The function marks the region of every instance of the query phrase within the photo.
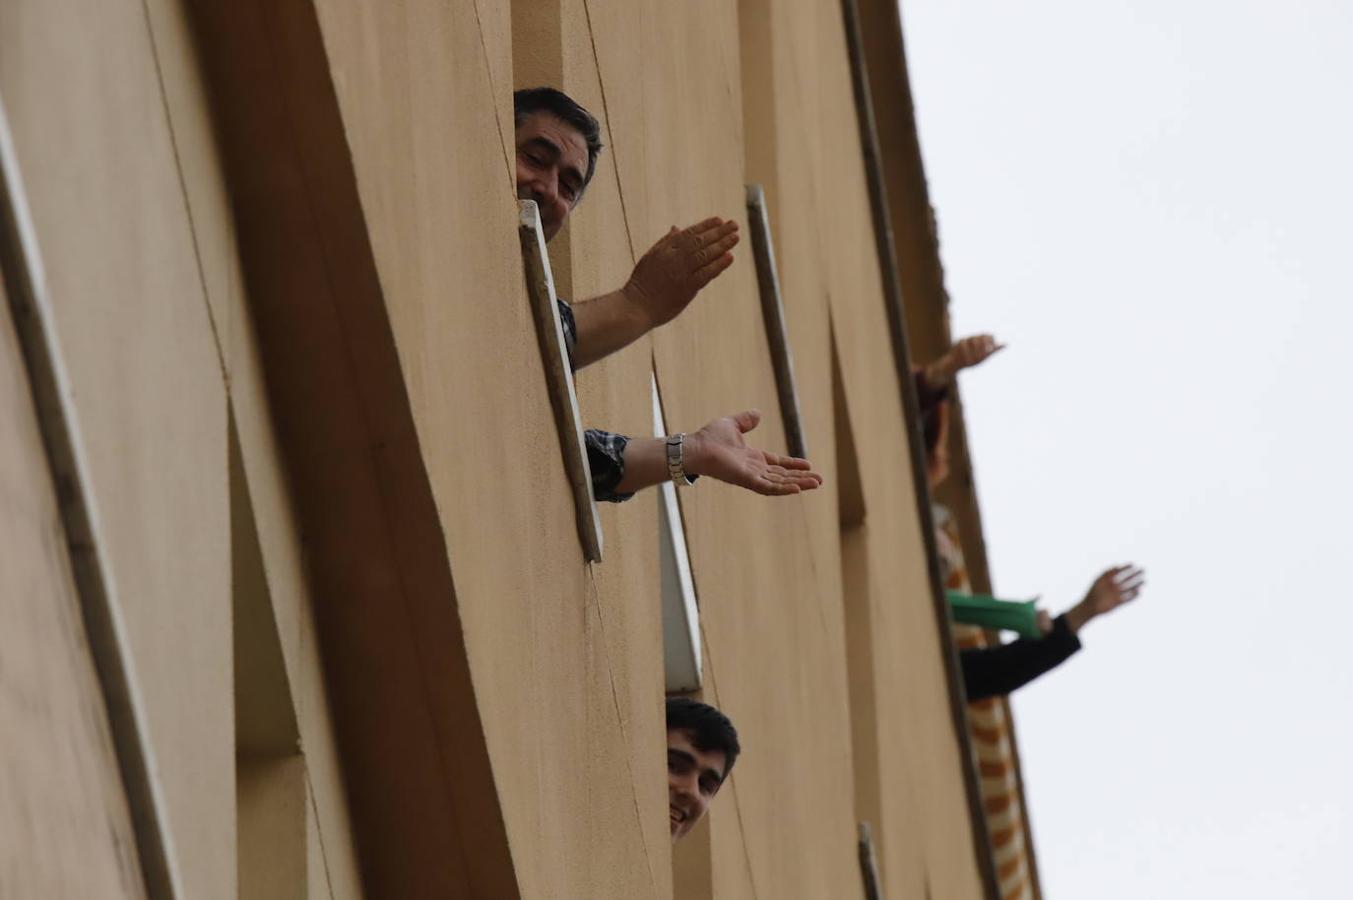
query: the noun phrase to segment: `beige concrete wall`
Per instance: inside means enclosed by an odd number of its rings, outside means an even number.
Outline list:
[[[360,70],[365,75],[335,82],[375,262],[446,542],[471,671],[520,890],[523,896],[662,896],[668,880],[661,812],[660,677],[649,664],[659,654],[658,609],[634,605],[636,561],[646,560],[656,590],[655,512],[649,497],[624,512],[643,526],[620,527],[607,510],[607,561],[590,570],[582,560],[520,271],[512,165],[510,34],[504,7],[489,5],[390,4],[377,14],[355,16],[353,5],[332,3],[318,7],[325,45],[335,71]],[[640,428],[648,397],[646,380],[628,396],[629,427]]]
[[[144,897],[131,822],[72,575],[63,524],[59,516],[52,476],[37,425],[29,382],[12,325],[3,287],[0,283],[0,422],[0,543],[0,667],[0,861],[0,897]]]
[[[981,896],[963,775],[963,760],[952,723],[942,651],[928,580],[900,395],[888,333],[840,9],[838,5],[750,0],[742,5],[748,180],[763,182],[769,198],[790,332],[801,380],[809,383],[809,446],[820,457],[834,449],[830,415],[829,341],[834,341],[839,361],[842,393],[861,480],[863,519],[846,533],[847,568],[866,567],[851,595],[866,599],[867,629],[872,635],[872,689],[876,705],[870,728],[879,746],[864,756],[877,759],[878,821],[873,823],[886,892],[890,896]],[[839,491],[845,480],[840,460],[827,461]],[[839,586],[831,601],[842,603]]]
[[[101,540],[113,593],[126,623],[133,673],[142,695],[183,889],[194,898],[234,897],[233,739],[230,713],[229,558],[225,456],[225,391],[157,62],[157,51],[143,5],[131,2],[58,4],[15,2],[0,10],[0,83],[46,269],[60,353],[71,379],[73,406],[89,464],[90,494],[101,514]]]
[[[681,496],[701,610],[707,699],[728,711],[742,732],[746,753],[703,828],[676,852],[682,896],[848,897],[861,889],[854,843],[863,748],[888,896],[979,897],[980,884],[918,520],[838,7],[798,0],[663,3],[651,0],[199,2],[190,23],[172,0],[60,7],[23,0],[0,9],[0,83],[16,132],[92,464],[93,494],[108,518],[109,561],[126,614],[186,896],[210,898],[237,893],[227,410],[237,423],[238,457],[305,768],[304,792],[286,765],[245,772],[246,822],[278,822],[254,804],[283,776],[290,866],[303,850],[311,896],[672,897],[673,863],[663,812],[661,636],[654,494],[602,509],[607,559],[584,564],[521,274],[513,180],[511,88],[548,81],[564,87],[603,119],[607,147],[585,202],[551,249],[562,293],[577,300],[619,286],[638,256],[668,228],[715,214],[744,221],[744,183],[767,186],[810,454],[829,481],[818,493],[775,501],[706,481]],[[656,371],[671,430],[692,430],[716,416],[758,406],[765,416],[751,443],[783,452],[785,442],[749,248],[677,322],[579,375],[579,399],[587,423],[639,435],[650,431],[649,373]],[[838,421],[849,421],[863,513],[843,539]],[[853,618],[846,591],[866,602],[867,618]],[[871,652],[847,661],[848,638]],[[851,685],[865,678],[873,704]]]
[[[446,543],[478,707],[519,888],[525,896],[662,895],[668,854],[663,844],[652,499],[603,510],[609,558],[590,570],[582,564],[515,259],[507,72],[521,85],[555,80],[599,113],[607,127],[607,151],[586,202],[553,249],[562,292],[577,299],[618,285],[637,255],[668,227],[715,213],[741,218],[749,163],[769,142],[791,148],[769,185],[793,184],[801,196],[776,216],[786,265],[791,323],[814,456],[833,477],[830,322],[836,321],[844,382],[871,502],[869,572],[878,626],[883,860],[901,896],[978,893],[962,780],[925,568],[863,182],[839,17],[811,6],[778,9],[778,60],[770,72],[783,124],[748,143],[739,12],[724,4],[561,2],[514,4],[515,41],[504,10],[397,4],[359,15],[346,3],[321,4],[317,11],[375,267]],[[748,755],[711,816],[710,889],[718,896],[822,896],[858,883],[837,506],[833,492],[776,503],[709,483],[682,498],[705,623],[709,699],[725,707],[745,730]],[[746,262],[730,271],[679,322],[579,376],[582,405],[588,422],[633,432],[648,430],[647,369],[655,363],[672,428],[693,428],[714,416],[755,404],[767,414],[757,442],[784,447],[752,268]],[[794,125],[806,110],[826,122],[804,141]]]
[[[791,206],[775,212],[791,331],[813,455],[831,476],[833,436],[828,316],[836,318],[853,421],[862,422],[861,455],[871,502],[871,595],[877,599],[883,804],[883,856],[902,896],[923,896],[927,885],[955,896],[980,894],[962,776],[905,450],[900,397],[892,368],[838,9],[806,4],[734,11],[722,4],[643,5],[593,2],[563,9],[565,87],[607,118],[610,164],[598,178],[617,178],[619,210],[607,199],[574,214],[569,257],[575,273],[592,258],[612,259],[619,237],[637,254],[671,224],[684,224],[711,213],[742,217],[743,181],[764,181]],[[714,895],[823,896],[859,880],[854,855],[853,785],[839,776],[850,768],[837,518],[832,492],[775,504],[713,484],[685,494],[684,509],[702,607],[710,683],[704,694],[730,711],[748,739],[748,756],[711,816]],[[714,415],[755,404],[768,414],[756,441],[784,448],[752,268],[744,262],[706,291],[691,311],[652,339],[658,374],[672,427],[693,427]],[[613,396],[633,391],[640,346],[622,353],[609,370],[582,374],[585,400],[600,375]],[[748,116],[745,85],[774,86]],[[741,57],[747,47],[765,54],[765,70]],[[794,852],[807,844],[819,849],[810,858]]]
[[[305,816],[299,844],[315,897],[359,897],[354,853],[321,677],[296,524],[291,520],[239,269],[231,211],[192,33],[181,5],[170,0],[138,4],[7,4],[0,12],[0,80],[50,292],[60,363],[70,375],[73,402],[67,411],[83,440],[112,592],[127,626],[126,652],[140,695],[166,809],[167,848],[186,897],[236,897],[236,746],[233,723],[230,498],[227,483],[227,403],[232,406],[242,437],[267,572],[300,726]],[[14,892],[15,896],[110,896],[114,886],[91,845],[88,866],[67,871],[103,879],[103,890]],[[126,805],[114,784],[91,821],[110,820],[126,854],[134,844],[117,823]],[[90,710],[102,708],[97,687],[88,687]],[[6,823],[19,810],[6,803]]]

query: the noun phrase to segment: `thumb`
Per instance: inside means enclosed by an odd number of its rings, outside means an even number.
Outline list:
[[[740,432],[745,433],[749,432],[757,427],[761,419],[761,415],[759,411],[755,409],[751,409],[736,414],[732,417],[739,428]]]

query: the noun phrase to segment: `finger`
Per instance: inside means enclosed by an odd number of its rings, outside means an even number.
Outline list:
[[[732,250],[740,241],[740,236],[736,230],[732,230],[724,233],[712,242],[708,243],[705,249],[711,259],[722,255]]]
[[[819,482],[823,479],[820,474],[804,468],[790,468],[770,462],[766,471],[774,474],[778,477],[797,481],[806,480],[814,480]]]
[[[731,416],[741,433],[745,433],[749,432],[757,427],[762,419],[759,410],[753,409],[749,409]]]
[[[766,479],[780,494],[798,494],[802,491],[815,489],[816,485],[807,485],[799,480],[771,475],[767,472]]]
[[[1128,599],[1136,598],[1142,591],[1145,585],[1135,585],[1121,590],[1122,595]]]
[[[722,228],[711,230],[703,234],[687,236],[690,252],[697,270],[717,260],[723,255],[734,248],[740,240],[735,223],[729,222]]]
[[[704,243],[708,243],[720,240],[730,234],[738,232],[739,227],[736,221],[715,217],[698,224],[688,229],[688,233],[698,238]]]
[[[698,238],[705,235],[704,233],[718,228],[726,222],[718,216],[708,218],[686,228],[685,233]]]
[[[696,289],[701,289],[725,271],[733,264],[735,257],[730,253],[724,253],[712,261],[697,268],[694,273],[694,278]]]
[[[772,467],[767,474],[778,481],[795,484],[805,490],[815,489],[822,484],[823,479],[820,474],[811,471],[789,470]]]
[[[1120,575],[1114,580],[1121,586],[1135,586],[1144,583],[1145,577],[1144,572],[1139,571],[1128,572]]]
[[[1142,580],[1145,575],[1144,571],[1140,569],[1126,570],[1121,572],[1116,576],[1116,580],[1121,583],[1132,581]]]
[[[799,493],[799,488],[793,484],[774,481],[763,475],[756,480],[752,487],[756,492],[767,496],[781,496]]]
[[[1120,582],[1118,586],[1120,590],[1126,591],[1131,590],[1139,590],[1145,583],[1143,579],[1134,579],[1136,580]]]

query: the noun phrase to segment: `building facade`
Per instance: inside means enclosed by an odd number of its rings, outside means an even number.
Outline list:
[[[947,342],[943,287],[910,104],[896,6],[872,0],[503,0],[6,1],[0,8],[0,83],[5,149],[0,348],[0,708],[0,896],[198,898],[829,898],[865,896],[857,826],[869,822],[885,898],[997,897],[997,875],[937,572],[910,379],[910,362]],[[599,508],[604,557],[586,560],[523,273],[514,182],[512,89],[557,85],[598,115],[606,147],[585,198],[549,251],[558,294],[580,300],[620,286],[643,251],[670,228],[717,214],[747,222],[747,185],[763,188],[805,446],[826,486],[793,498],[764,498],[707,480],[681,492],[679,514],[698,612],[702,698],[730,714],[745,752],[704,823],[674,849],[666,832],[662,708],[665,687],[659,491]],[[577,375],[578,406],[587,425],[652,435],[654,391],[672,432],[751,406],[765,417],[748,441],[783,453],[789,437],[761,283],[746,240],[736,263],[671,324]],[[980,528],[959,428],[957,511],[976,582],[984,582]]]

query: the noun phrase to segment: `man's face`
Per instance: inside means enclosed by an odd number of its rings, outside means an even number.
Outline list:
[[[668,730],[667,734],[668,750],[669,812],[671,835],[674,842],[689,832],[704,814],[710,802],[720,789],[725,771],[726,757],[723,751],[701,751],[694,746],[687,730]]]
[[[516,185],[518,198],[534,200],[539,206],[545,238],[548,242],[556,235],[580,197],[584,186],[588,160],[586,141],[578,130],[548,112],[538,112],[528,116],[516,130]]]

